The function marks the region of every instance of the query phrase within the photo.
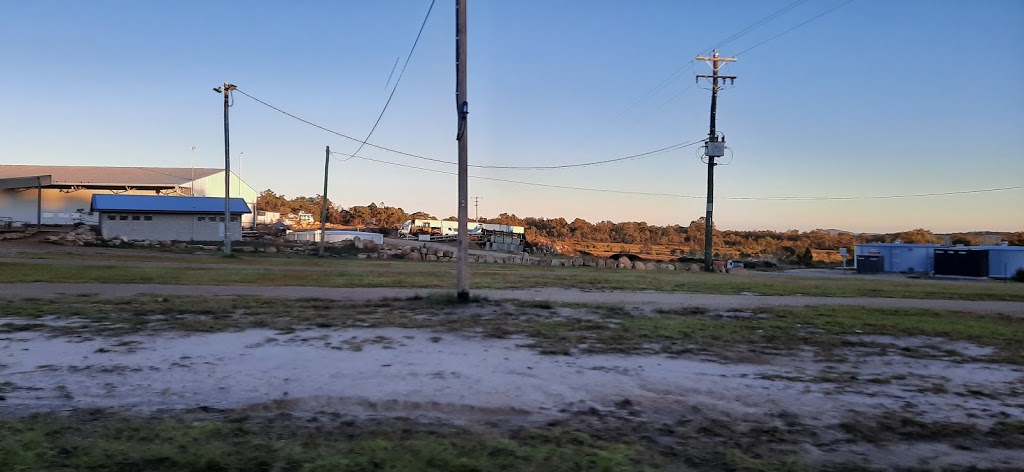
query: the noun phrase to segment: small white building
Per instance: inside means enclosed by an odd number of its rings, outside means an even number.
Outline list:
[[[934,268],[934,249],[942,246],[936,244],[873,243],[856,245],[854,250],[856,267],[858,256],[882,256],[882,272],[931,272]]]
[[[105,239],[190,241],[223,241],[225,226],[232,240],[240,240],[242,235],[241,216],[251,211],[241,198],[230,198],[230,221],[225,221],[225,199],[210,197],[171,197],[147,195],[93,195],[90,210],[98,216],[101,236]]]

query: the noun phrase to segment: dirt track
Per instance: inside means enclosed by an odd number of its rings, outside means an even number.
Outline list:
[[[871,298],[689,294],[648,292],[600,292],[553,288],[504,290],[475,290],[473,294],[497,300],[542,300],[555,302],[605,304],[652,308],[690,306],[705,307],[715,309],[743,309],[772,306],[850,305],[883,308],[927,308],[991,314],[1005,314],[1024,317],[1024,302]],[[41,297],[91,293],[106,296],[130,296],[139,294],[245,296],[257,296],[295,298],[319,298],[335,300],[363,301],[451,292],[446,290],[427,289],[377,288],[357,288],[233,286],[134,284],[22,283],[0,284],[0,297]]]

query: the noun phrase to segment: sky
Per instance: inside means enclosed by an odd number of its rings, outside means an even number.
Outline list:
[[[711,73],[708,64],[693,59],[717,44],[723,57],[739,56],[721,71],[739,78],[719,95],[717,118],[731,153],[715,171],[715,226],[733,230],[835,228],[858,232],[891,232],[923,227],[938,232],[1024,230],[1024,28],[1024,3],[1017,0],[724,0],[719,2],[568,0],[468,1],[469,164],[500,166],[553,166],[614,159],[707,138],[710,92],[694,75]],[[270,189],[289,198],[322,193],[325,149],[351,154],[374,125],[407,58],[409,62],[369,143],[445,162],[428,161],[364,145],[356,159],[338,155],[330,162],[328,198],[342,207],[375,203],[446,217],[457,214],[455,71],[455,0],[436,0],[411,58],[409,52],[430,5],[430,0],[265,2],[38,1],[5,2],[0,22],[0,164],[190,167],[224,167],[223,100],[212,88],[228,81],[249,95],[317,125],[357,139],[347,139],[289,117],[237,92],[230,110],[231,168],[256,190]],[[470,196],[478,198],[481,218],[505,214],[686,225],[704,215],[708,169],[692,146],[602,165],[556,170],[471,169]]]

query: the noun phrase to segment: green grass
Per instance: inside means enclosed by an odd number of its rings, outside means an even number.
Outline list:
[[[165,417],[144,417],[87,410],[70,417],[53,414],[38,414],[19,419],[0,420],[0,470],[11,472],[30,471],[322,471],[326,472],[401,471],[593,471],[597,472],[661,470],[662,460],[643,453],[637,446],[600,442],[585,434],[559,430],[520,431],[507,437],[446,427],[432,430],[401,422],[380,427],[357,427],[348,422],[310,426],[284,421],[246,421],[243,417],[227,421]]]
[[[585,267],[550,267],[474,264],[471,268],[471,286],[476,289],[555,287],[586,290],[625,291],[645,290],[663,292],[721,294],[738,294],[750,292],[766,295],[794,295],[836,297],[876,297],[966,300],[1024,301],[1024,285],[982,281],[923,280],[916,279],[777,276],[762,274],[723,274],[676,271],[648,271],[601,269]],[[321,260],[315,258],[278,260],[268,265],[273,259],[240,257],[231,259],[203,258],[200,266],[117,266],[97,261],[73,265],[8,262],[0,263],[0,283],[20,283],[29,282],[183,284],[267,286],[442,288],[454,286],[455,264],[406,261]]]
[[[113,336],[158,331],[212,332],[253,328],[293,331],[306,328],[397,327],[473,333],[499,338],[523,335],[533,340],[533,346],[544,353],[569,354],[577,350],[596,352],[660,352],[664,353],[715,352],[756,349],[783,350],[806,346],[827,350],[874,344],[858,339],[860,335],[921,336],[969,342],[994,348],[997,353],[987,360],[1024,364],[1024,319],[1001,315],[982,315],[930,309],[888,309],[847,306],[774,307],[743,312],[710,313],[700,308],[661,310],[653,314],[635,313],[619,307],[612,307],[526,302],[502,302],[478,299],[469,304],[458,304],[450,294],[370,302],[346,302],[316,299],[296,299],[285,302],[267,297],[142,296],[130,297],[70,296],[0,301],[0,313],[9,320],[0,319],[0,332],[49,331],[61,334],[85,334]],[[896,353],[911,355],[957,355],[938,346],[931,350],[905,349]],[[40,318],[50,316],[83,320],[81,325],[46,325]]]

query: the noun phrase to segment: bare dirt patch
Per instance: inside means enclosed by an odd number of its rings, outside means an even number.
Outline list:
[[[885,313],[750,310],[730,312],[691,309],[669,312],[533,302],[482,302],[459,308],[443,297],[359,303],[307,300],[291,304],[247,298],[157,297],[130,300],[69,296],[58,300],[25,300],[4,305],[6,317],[0,319],[0,416],[23,423],[26,414],[71,411],[71,431],[78,413],[98,408],[113,423],[124,411],[146,424],[159,418],[194,415],[217,424],[240,422],[255,431],[314,428],[418,428],[444,435],[483,434],[514,441],[569,432],[589,441],[646,451],[653,463],[625,453],[625,463],[662,470],[764,470],[973,467],[1010,470],[1024,460],[1024,368],[1000,359],[1017,359],[1001,323],[1019,323],[1015,318],[920,312]],[[955,316],[961,317],[946,337],[930,335],[927,329]],[[883,324],[901,314],[899,324]]]

